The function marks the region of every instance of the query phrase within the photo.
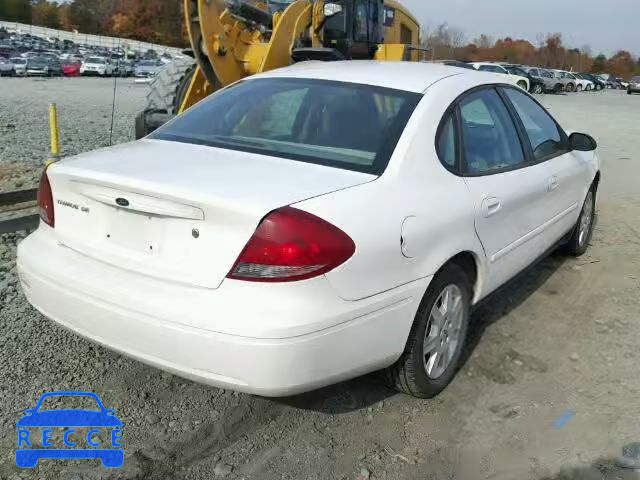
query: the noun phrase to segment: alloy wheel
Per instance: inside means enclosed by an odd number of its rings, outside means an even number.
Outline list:
[[[431,310],[423,344],[424,369],[428,377],[435,380],[439,378],[445,373],[457,351],[460,341],[464,310],[462,292],[458,286],[451,284],[443,289]]]
[[[578,244],[582,247],[587,240],[589,236],[590,229],[592,228],[593,214],[593,191],[589,191],[583,209],[580,219],[578,238]]]

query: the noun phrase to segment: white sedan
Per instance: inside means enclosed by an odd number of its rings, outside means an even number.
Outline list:
[[[207,384],[268,396],[292,395],[385,368],[396,388],[419,397],[431,397],[442,391],[458,371],[473,306],[559,244],[572,256],[586,252],[592,233],[600,172],[593,138],[581,133],[568,134],[531,96],[489,74],[447,66],[411,63],[337,62],[301,64],[246,79],[211,96],[141,141],[76,156],[51,165],[43,174],[39,194],[42,225],[19,245],[18,270],[26,297],[42,314],[85,337],[154,366]]]
[[[477,62],[472,64],[473,67],[480,71],[489,72],[503,76],[503,82],[515,85],[528,92],[530,89],[530,82],[529,78],[522,76],[513,74],[500,64]]]

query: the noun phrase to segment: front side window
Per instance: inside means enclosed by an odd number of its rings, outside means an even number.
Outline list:
[[[467,95],[461,102],[459,108],[462,127],[463,150],[467,173],[474,174],[488,174],[508,169],[516,168],[525,164],[525,158],[515,125],[504,103],[495,90],[491,89],[484,89]]]
[[[546,111],[532,99],[528,95],[510,88],[505,88],[504,91],[513,105],[525,128],[532,147],[535,159],[539,161],[566,152],[566,147],[559,129],[556,123]]]
[[[152,134],[149,138],[212,146],[232,150],[238,150],[375,174],[383,173],[408,120],[423,95],[399,90],[348,83],[311,79],[270,78],[247,80],[211,96]]]

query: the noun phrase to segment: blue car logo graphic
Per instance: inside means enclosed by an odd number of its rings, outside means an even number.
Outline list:
[[[121,445],[121,429],[123,424],[114,414],[114,410],[105,408],[97,395],[89,392],[73,391],[43,393],[33,409],[24,410],[26,414],[17,422],[18,432],[18,447],[15,452],[15,464],[21,468],[34,468],[40,459],[100,459],[105,468],[120,468],[124,462],[124,451]],[[66,409],[59,409],[39,411],[43,401],[50,397],[89,397],[95,401],[100,410]],[[42,428],[42,448],[31,448],[35,441],[33,428]],[[103,430],[109,432],[108,443],[109,448],[105,448],[98,437]],[[54,429],[62,428],[66,429],[59,437],[54,439]],[[77,444],[86,442],[90,448],[75,448]],[[65,448],[54,448],[54,442],[59,443],[60,439]],[[89,429],[86,435],[79,433],[76,428]]]

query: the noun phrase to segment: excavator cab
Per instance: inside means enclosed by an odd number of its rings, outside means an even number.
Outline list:
[[[338,0],[324,3],[323,7],[324,21],[322,29],[323,48],[305,49],[306,56],[302,56],[300,51],[293,50],[292,54],[294,61],[303,60],[334,60],[357,59],[372,59],[375,55],[379,44],[384,43],[384,18],[385,13],[383,0]]]

